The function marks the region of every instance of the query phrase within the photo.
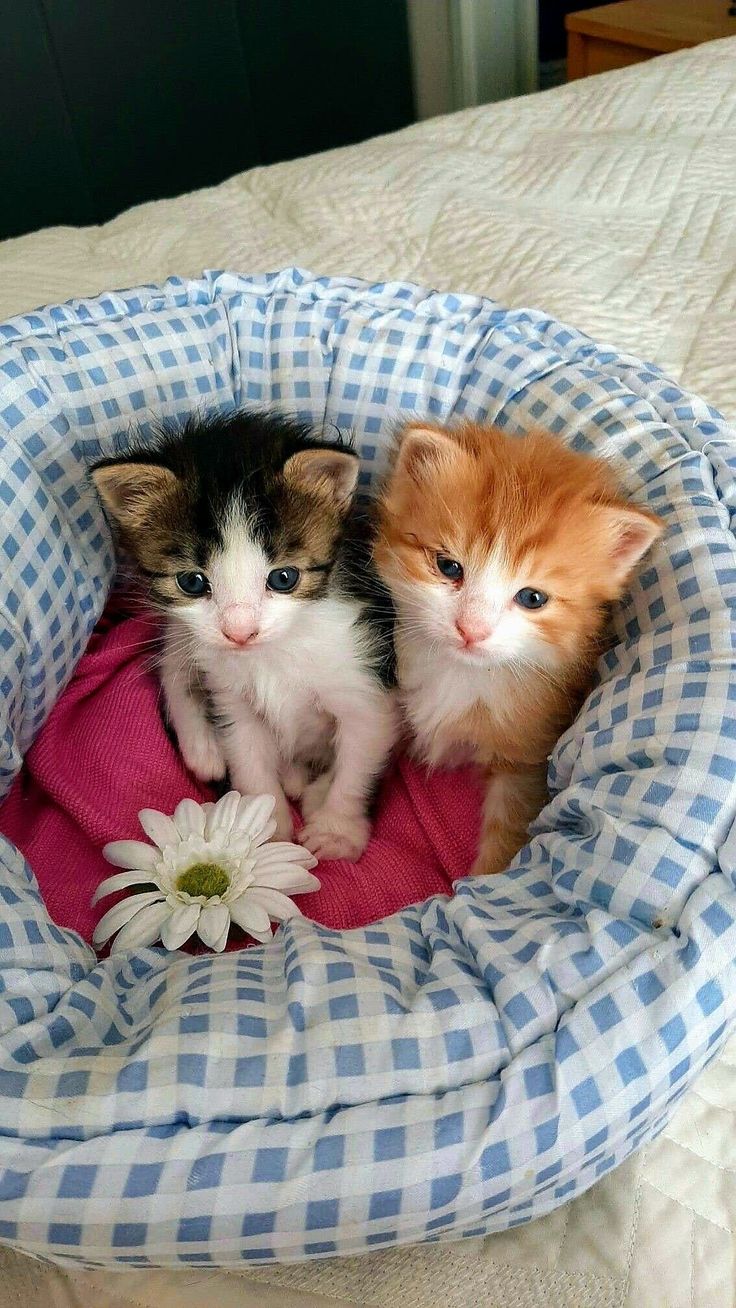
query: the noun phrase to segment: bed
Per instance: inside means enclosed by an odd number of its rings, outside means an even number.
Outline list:
[[[299,262],[326,274],[415,280],[448,289],[488,294],[504,304],[537,304],[602,340],[655,362],[733,418],[736,414],[736,370],[732,340],[736,276],[733,232],[736,166],[728,129],[736,117],[735,42],[724,42],[532,98],[442,119],[354,149],[245,175],[209,192],[135,210],[98,231],[47,231],[0,247],[1,317],[74,294],[162,278],[169,272],[196,276],[205,264],[248,270]],[[712,1303],[729,1276],[734,1218],[732,1047],[704,1074],[661,1139],[569,1206],[523,1229],[448,1249],[400,1250],[361,1259],[252,1272],[233,1289],[232,1275],[221,1273],[222,1292],[243,1303],[249,1278],[254,1303],[302,1302],[308,1293],[343,1302],[389,1304],[411,1292],[418,1306],[443,1295],[449,1304],[469,1302],[470,1287],[488,1286],[483,1303],[519,1301],[567,1303]],[[163,1300],[166,1274],[146,1273],[147,1282],[126,1280],[114,1294]],[[656,1236],[657,1285],[649,1276]]]

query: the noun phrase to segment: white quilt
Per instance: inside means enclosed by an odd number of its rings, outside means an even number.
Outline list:
[[[320,273],[410,279],[437,287],[486,294],[506,304],[537,306],[631,353],[654,361],[736,420],[736,37],[549,92],[432,121],[363,145],[240,175],[214,189],[139,207],[101,228],[48,230],[0,245],[0,317],[71,296],[220,267],[247,272],[296,263]],[[223,1308],[303,1308],[355,1304],[386,1308],[474,1308],[711,1308],[733,1302],[736,1222],[736,1044],[704,1074],[660,1139],[574,1203],[527,1228],[459,1245],[392,1251],[365,1258],[250,1271],[244,1277],[215,1272],[126,1274],[116,1278],[48,1271],[0,1250],[0,1304],[113,1305],[200,1305],[203,1281]]]

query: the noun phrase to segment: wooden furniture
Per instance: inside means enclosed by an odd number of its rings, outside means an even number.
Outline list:
[[[568,14],[566,18],[567,40],[567,80],[624,67],[653,57],[722,37],[736,36],[736,7],[731,0],[621,0],[621,2]]]

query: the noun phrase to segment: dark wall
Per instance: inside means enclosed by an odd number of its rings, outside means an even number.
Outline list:
[[[585,9],[596,8],[611,2],[611,0],[538,0],[539,46],[540,60],[544,62],[562,59],[566,57],[566,35],[564,23],[567,14]]]
[[[406,8],[399,0],[0,0],[0,239],[46,225],[99,223],[137,202],[171,195],[218,182],[244,168],[348,143],[404,126],[413,116]]]

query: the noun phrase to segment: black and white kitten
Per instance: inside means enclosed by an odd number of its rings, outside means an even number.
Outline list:
[[[242,411],[223,416],[189,419],[181,428],[161,427],[151,442],[99,463],[90,473],[105,507],[148,584],[152,606],[166,615],[161,675],[168,715],[186,764],[202,781],[218,780],[228,772],[232,786],[243,793],[272,793],[276,797],[277,839],[291,838],[292,823],[286,796],[300,798],[306,826],[298,839],[318,857],[356,859],[369,840],[368,804],[398,733],[393,695],[392,610],[370,564],[370,524],[354,504],[360,461],[341,440],[323,441],[306,425],[269,412]]]

